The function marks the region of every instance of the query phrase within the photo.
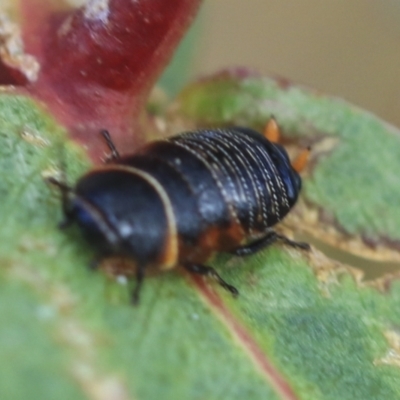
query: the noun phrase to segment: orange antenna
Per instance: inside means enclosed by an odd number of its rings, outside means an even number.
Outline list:
[[[271,117],[267,123],[264,129],[264,133],[263,134],[265,138],[274,143],[278,143],[280,139],[280,130],[278,125],[274,117]]]
[[[311,147],[308,147],[302,151],[292,163],[292,168],[299,173],[302,171],[303,171],[307,164],[311,150]]]

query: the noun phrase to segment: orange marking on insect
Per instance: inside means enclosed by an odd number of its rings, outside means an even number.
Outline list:
[[[270,119],[265,126],[263,134],[265,138],[274,143],[278,143],[280,140],[280,130],[278,125],[274,117],[271,117]]]
[[[311,148],[309,147],[302,151],[292,163],[292,165],[293,169],[299,173],[304,170],[308,162],[309,156],[310,156]]]
[[[168,233],[165,239],[164,250],[160,260],[159,261],[159,266],[161,270],[168,270],[175,267],[178,259],[178,237],[176,233]]]
[[[136,262],[132,258],[128,258],[115,256],[116,257],[108,257],[100,262],[99,269],[103,271],[108,277],[113,278],[123,275],[121,276],[131,277],[135,275],[137,267]]]
[[[244,237],[244,233],[243,229],[240,224],[232,223],[229,227],[225,228],[218,226],[213,226],[207,229],[201,237],[197,245],[207,251],[209,248],[212,252],[217,251],[225,251],[234,247],[241,243]]]
[[[236,247],[241,244],[245,237],[245,233],[243,228],[241,224],[239,223],[232,223],[230,227],[226,232],[226,237],[225,235],[222,241],[221,246],[223,250],[231,250],[231,249]]]

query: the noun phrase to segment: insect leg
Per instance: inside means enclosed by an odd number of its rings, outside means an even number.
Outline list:
[[[107,156],[106,162],[116,160],[120,158],[120,155],[116,147],[111,138],[110,134],[108,130],[101,130],[100,133],[102,135],[106,142],[111,152],[111,154]]]
[[[140,292],[143,282],[144,278],[144,271],[145,271],[144,267],[143,267],[139,265],[137,268],[136,277],[136,283],[131,295],[131,302],[134,306],[139,304]]]
[[[215,270],[214,268],[198,264],[187,264],[183,266],[186,270],[192,273],[196,274],[210,277],[216,280],[219,284],[221,286],[228,291],[232,293],[232,295],[237,296],[239,293],[237,289],[233,286],[229,284],[224,280],[221,277]]]
[[[144,278],[145,274],[145,268],[138,266],[136,272],[136,280],[133,288],[131,292],[130,299],[131,304],[135,305],[135,306],[139,304],[140,297],[140,293]],[[92,271],[96,271],[100,269],[104,260],[109,258],[113,256],[113,254],[109,252],[105,251],[93,259],[91,261],[88,265],[88,269]],[[114,274],[114,270],[110,269],[111,274],[116,276],[119,274]]]
[[[253,254],[259,251],[275,242],[277,239],[276,233],[273,231],[269,231],[265,236],[252,242],[252,243],[239,247],[230,252],[230,253],[235,255],[238,256],[245,256]]]
[[[309,250],[310,248],[309,244],[302,242],[296,242],[289,239],[282,235],[276,233],[276,232],[271,230],[267,232],[265,236],[247,245],[242,246],[235,249],[231,253],[238,256],[245,256],[253,254],[259,251],[275,242],[279,240],[285,244],[294,247],[300,248],[305,250]]]

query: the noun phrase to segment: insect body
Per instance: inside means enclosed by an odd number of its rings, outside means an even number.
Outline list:
[[[152,142],[134,154],[120,157],[107,132],[103,133],[112,151],[113,159],[110,163],[92,170],[79,179],[74,189],[53,180],[62,190],[64,211],[67,223],[76,221],[84,233],[100,252],[101,258],[116,255],[129,258],[135,263],[137,282],[132,299],[136,303],[145,270],[149,268],[168,270],[179,265],[194,273],[213,276],[225,288],[237,295],[237,290],[222,279],[215,270],[202,264],[215,252],[232,252],[238,255],[250,254],[279,239],[291,245],[303,247],[308,245],[291,241],[275,233],[271,228],[286,215],[296,202],[301,186],[300,176],[291,165],[286,151],[278,144],[273,143],[259,133],[250,129],[235,127],[224,129],[200,130],[181,134],[168,139]]]

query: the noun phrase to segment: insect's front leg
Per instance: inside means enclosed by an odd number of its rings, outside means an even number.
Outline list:
[[[136,271],[136,277],[135,275],[136,280],[130,295],[130,300],[133,305],[138,305],[140,298],[140,293],[144,278],[145,274],[145,267],[138,265]],[[113,253],[105,251],[96,257],[89,263],[88,268],[93,271],[99,270],[105,260],[109,259],[113,257]],[[118,270],[113,270],[111,266],[110,273],[116,276],[119,275]],[[128,277],[127,274],[122,273],[121,275]]]

